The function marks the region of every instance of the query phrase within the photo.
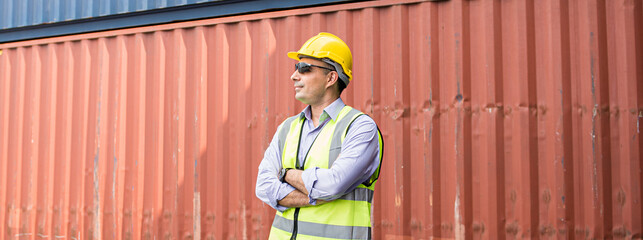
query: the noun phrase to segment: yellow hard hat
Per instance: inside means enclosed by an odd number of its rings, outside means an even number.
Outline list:
[[[339,74],[341,80],[347,85],[352,79],[352,54],[347,44],[338,37],[329,33],[322,32],[306,41],[298,52],[288,52],[287,56],[298,61],[303,57],[310,57],[320,59],[323,61],[328,58],[334,62],[326,62],[334,66]]]

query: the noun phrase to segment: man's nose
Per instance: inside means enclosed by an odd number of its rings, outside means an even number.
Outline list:
[[[290,76],[291,80],[295,81],[299,81],[300,79],[300,77],[297,70],[295,70],[291,76],[291,78]]]

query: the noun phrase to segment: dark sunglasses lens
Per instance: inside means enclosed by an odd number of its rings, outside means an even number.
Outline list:
[[[301,62],[296,64],[295,65],[295,69],[298,70],[299,73],[303,73],[302,74],[310,71],[311,65],[306,64],[306,63]]]

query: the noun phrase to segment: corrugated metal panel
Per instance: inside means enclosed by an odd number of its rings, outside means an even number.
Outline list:
[[[553,1],[476,1],[420,2],[399,0],[357,3],[216,19],[23,42],[0,45],[0,169],[0,234],[1,238],[156,239],[266,239],[274,212],[253,196],[258,164],[279,122],[304,108],[293,97],[290,76],[293,62],[284,55],[321,30],[334,32],[352,47],[355,61],[354,80],[344,94],[344,101],[373,116],[383,132],[386,149],[382,173],[374,203],[374,239],[482,238],[487,239],[542,238],[639,238],[643,235],[641,127],[643,116],[643,1]]]
[[[206,2],[214,2],[222,0],[114,0],[104,0],[100,1],[86,0],[53,0],[49,1],[41,0],[23,0],[19,1],[11,0],[0,0],[0,6],[2,6],[2,15],[0,28],[4,29],[28,26],[74,20],[119,14],[128,13],[181,6]]]
[[[126,0],[83,1],[69,0],[58,0],[46,1],[43,5],[42,0],[27,0],[18,2],[11,0],[0,0],[0,43],[85,33],[135,27],[153,25],[192,20],[278,10],[344,2],[346,0],[310,0],[306,1],[292,0],[282,0],[278,1],[264,0],[178,0],[173,1],[163,0],[130,1]]]

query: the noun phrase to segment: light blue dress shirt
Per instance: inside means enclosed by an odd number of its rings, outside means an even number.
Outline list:
[[[355,119],[345,137],[340,155],[329,169],[311,168],[304,170],[302,174],[302,179],[309,194],[310,203],[314,205],[317,199],[328,200],[334,200],[352,191],[359,185],[369,179],[379,165],[379,144],[376,124],[368,115],[362,115]],[[277,175],[282,167],[281,157],[281,149],[278,149],[278,136],[276,132],[271,142],[264,154],[264,158],[259,166],[256,188],[256,194],[258,198],[278,211],[284,211],[289,208],[277,204],[279,201],[296,189],[289,184],[280,182]],[[306,107],[301,113],[305,118],[298,157],[299,163],[303,163],[304,157],[323,127],[332,119],[336,119],[345,105],[340,97],[333,103],[326,107],[320,117],[319,126],[315,127],[313,123],[310,106]]]

